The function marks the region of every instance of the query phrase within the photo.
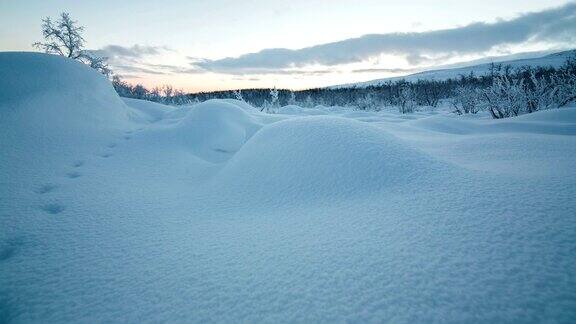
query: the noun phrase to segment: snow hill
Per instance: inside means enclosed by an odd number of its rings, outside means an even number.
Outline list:
[[[61,57],[29,53],[0,53],[0,220],[0,322],[460,322],[571,322],[576,316],[576,173],[576,107],[571,107],[497,121],[479,117],[462,117],[440,112],[423,112],[405,115],[387,112],[358,112],[336,107],[303,108],[296,106],[283,107],[280,114],[269,115],[237,100],[212,100],[197,105],[174,108],[138,100],[120,99],[106,80],[87,67]]]
[[[537,67],[541,66],[546,67],[558,67],[564,64],[567,59],[576,55],[576,50],[571,50],[555,53],[544,52],[524,53],[500,57],[491,57],[473,61],[449,65],[409,75],[379,79],[356,83],[333,86],[330,88],[361,87],[376,86],[388,82],[403,80],[410,82],[414,82],[420,80],[441,80],[454,79],[464,75],[469,75],[473,72],[476,76],[489,74],[492,63],[505,65],[509,65],[513,68],[517,68],[525,66]]]

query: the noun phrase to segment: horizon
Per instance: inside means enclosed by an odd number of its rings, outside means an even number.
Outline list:
[[[113,3],[108,0],[97,4],[54,1],[0,4],[0,11],[9,14],[0,21],[0,51],[33,51],[31,44],[41,39],[41,19],[67,12],[85,28],[86,48],[108,58],[113,71],[127,82],[151,87],[168,84],[190,93],[239,89],[273,88],[297,90],[366,81],[407,75],[447,65],[485,58],[531,52],[568,50],[576,47],[576,5],[575,1],[511,1],[496,7],[487,2],[452,2],[449,14],[439,6],[420,0],[387,2],[363,1],[361,7],[350,1],[325,2],[321,1],[297,1],[287,4],[276,1],[256,1],[237,3],[223,0],[211,2],[197,1],[190,3],[179,1],[161,4],[140,1],[136,7],[132,1],[115,4],[113,13],[96,9]]]

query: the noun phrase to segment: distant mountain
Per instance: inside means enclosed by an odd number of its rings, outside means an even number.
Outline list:
[[[386,82],[402,80],[413,82],[420,80],[444,80],[456,78],[462,75],[468,75],[472,72],[476,75],[483,75],[489,73],[492,62],[504,65],[509,65],[515,68],[523,66],[547,66],[556,67],[560,66],[571,56],[576,56],[576,50],[567,50],[569,51],[556,52],[546,51],[522,53],[497,57],[489,57],[471,61],[441,66],[435,69],[420,72],[408,75],[378,79],[362,82],[332,86],[329,88],[356,87],[361,87],[376,86]]]

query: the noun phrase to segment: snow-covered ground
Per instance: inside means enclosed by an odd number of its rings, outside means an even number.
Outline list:
[[[438,111],[404,115],[391,112],[358,112],[335,107],[312,110],[295,106],[282,107],[281,114],[267,115],[237,100],[213,100],[189,107],[175,108],[138,100],[120,99],[106,80],[86,66],[59,57],[28,53],[0,53],[0,322],[357,322],[572,322],[576,317],[576,107],[553,110],[497,121],[479,117],[460,117]]]

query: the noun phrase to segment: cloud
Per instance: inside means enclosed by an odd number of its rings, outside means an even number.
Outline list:
[[[356,69],[351,71],[354,73],[372,73],[376,72],[395,73],[409,73],[418,71],[421,69],[415,68],[406,69],[400,68],[367,68],[365,69]]]
[[[180,74],[194,74],[205,73],[205,71],[193,68],[174,65],[159,64],[155,64],[139,62],[132,62],[132,64],[118,64],[114,65],[114,69],[119,71],[122,73],[133,73],[150,74],[157,75]]]
[[[294,75],[313,76],[329,74],[339,72],[331,69],[315,70],[299,70],[277,69],[254,69],[248,70],[244,69],[240,71],[229,71],[228,74],[241,75],[249,74],[256,75],[267,75],[271,74],[278,75]]]
[[[151,74],[160,75],[169,74],[162,71],[160,71],[152,69],[139,66],[125,65],[115,65],[114,68],[124,73],[128,72],[129,73],[136,73]]]
[[[249,81],[251,82],[260,81],[263,79],[256,77],[247,77],[239,76],[235,76],[231,78],[233,79],[231,80],[238,81]]]
[[[160,55],[168,51],[174,51],[167,46],[146,46],[137,44],[129,47],[117,45],[108,45],[98,50],[89,51],[93,54],[102,57],[107,57],[110,64],[116,72],[122,75],[131,75],[142,74],[157,75],[180,74],[192,74],[204,73],[206,72],[194,67],[163,64],[148,63],[147,58]]]
[[[277,75],[296,75],[309,76],[322,75],[334,73],[338,73],[341,72],[332,68],[311,70],[307,69],[289,69],[267,68],[242,68],[240,69],[231,69],[224,72],[225,74],[238,75],[268,75],[272,74]],[[202,67],[212,61],[206,59],[202,59],[188,56],[192,70],[196,73],[202,73],[211,72],[220,73],[224,71],[205,69],[207,68]]]
[[[133,74],[119,74],[117,75],[123,79],[141,79],[141,76]]]
[[[173,65],[163,64],[143,63],[139,63],[149,69],[151,69],[160,72],[164,74],[181,74],[179,73],[188,74],[194,74],[205,73],[205,71],[196,68],[192,68],[185,66]]]
[[[311,65],[319,65],[330,66],[360,62],[385,54],[403,56],[411,66],[429,62],[437,63],[457,55],[484,53],[498,46],[531,42],[541,42],[556,45],[561,44],[573,46],[576,42],[576,3],[572,2],[562,6],[538,12],[528,13],[509,20],[499,20],[493,23],[479,22],[456,28],[425,32],[376,34],[365,35],[360,37],[298,49],[275,48],[262,50],[258,52],[245,54],[238,57],[230,57],[216,60],[196,59],[191,65],[208,71],[233,74],[258,74],[264,71],[299,68]]]
[[[126,47],[118,45],[108,45],[96,51],[101,55],[106,57],[113,58],[141,58],[145,56],[158,55],[166,51],[171,51],[171,49],[167,47],[163,46],[151,46],[139,45],[137,44],[130,47]]]

